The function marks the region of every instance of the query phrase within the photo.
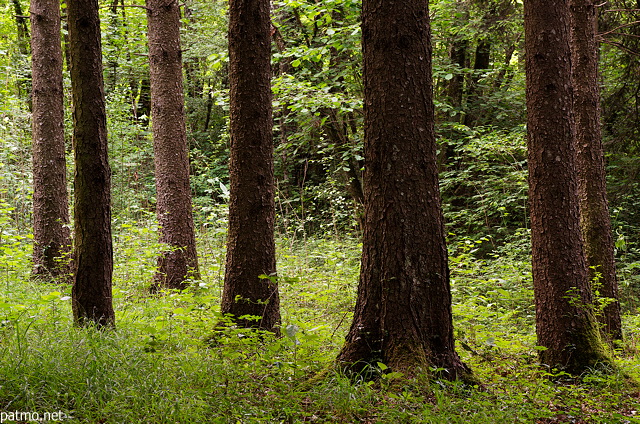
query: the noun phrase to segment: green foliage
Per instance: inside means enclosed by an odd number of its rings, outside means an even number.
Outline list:
[[[107,117],[110,163],[112,174],[112,205],[114,217],[121,219],[134,218],[144,218],[146,213],[155,211],[155,188],[152,140],[150,129],[144,120],[132,120],[130,116],[130,106],[126,99],[131,94],[128,86],[120,86],[111,91],[107,99]]]
[[[466,2],[450,0],[439,0],[431,5],[434,58],[433,70],[437,111],[439,118],[443,121],[463,122],[468,119],[471,125],[492,125],[504,128],[511,128],[514,122],[522,122],[524,118],[524,78],[522,58],[523,40],[522,19],[522,9],[520,4],[506,0],[474,1]],[[485,70],[476,63],[478,48],[481,44],[488,48],[490,60],[489,67]],[[448,87],[458,80],[460,85],[459,99],[452,98]],[[454,45],[463,52],[461,57],[453,57]],[[457,63],[461,58],[463,63]]]
[[[528,227],[526,149],[524,128],[517,128],[507,132],[491,127],[470,128],[459,124],[451,126],[458,136],[449,139],[440,138],[441,155],[446,157],[445,169],[441,174],[441,189],[446,222],[449,230],[460,236],[466,236],[476,239],[478,234],[489,237],[488,241],[482,245],[484,251],[490,250],[520,229]]]
[[[64,411],[78,422],[221,422],[417,422],[432,423],[637,422],[638,389],[628,378],[639,380],[640,228],[636,120],[637,59],[609,47],[602,49],[606,141],[611,207],[615,229],[625,341],[617,351],[620,370],[610,375],[594,369],[577,383],[563,380],[562,373],[538,367],[527,223],[523,56],[520,2],[440,0],[431,4],[434,51],[434,83],[441,164],[441,185],[448,231],[454,320],[458,350],[483,386],[477,388],[429,380],[425,374],[411,379],[378,363],[378,382],[352,382],[331,367],[352,319],[361,251],[356,225],[361,206],[356,191],[364,164],[359,2],[354,0],[274,1],[273,79],[278,221],[278,280],[281,293],[284,338],[234,327],[218,312],[224,272],[228,190],[228,89],[225,2],[189,1],[184,5],[182,34],[187,125],[202,280],[192,282],[188,290],[153,296],[148,291],[161,247],[157,242],[152,140],[150,134],[145,10],[135,7],[101,8],[113,193],[115,258],[114,301],[117,315],[115,332],[71,325],[70,287],[36,284],[30,280],[31,173],[30,168],[29,63],[18,38],[12,2],[0,0],[0,185],[0,376],[0,410]],[[481,42],[491,45],[489,69],[475,69],[475,53]],[[467,46],[464,66],[453,63],[449,51],[455,42]],[[462,102],[450,97],[451,82],[462,80]],[[65,124],[70,145],[71,115],[68,103]]]
[[[188,140],[191,152],[192,187],[194,195],[194,202],[198,208],[209,208],[220,202],[224,202],[224,198],[218,196],[217,186],[210,181],[221,181],[228,185],[228,136],[227,131],[228,107],[227,92],[228,88],[227,65],[228,59],[226,34],[227,30],[227,2],[191,1],[185,6],[181,38],[183,50],[185,98]]]
[[[274,22],[276,28],[274,62],[277,74],[273,81],[276,148],[276,174],[279,181],[279,210],[285,222],[284,229],[298,234],[349,231],[355,228],[354,200],[356,204],[362,200],[354,197],[347,186],[360,186],[361,170],[363,166],[362,143],[362,91],[360,69],[361,60],[359,19],[360,3],[350,0],[334,0],[319,3],[292,1],[277,1]],[[290,225],[294,222],[302,226]]]
[[[0,271],[0,373],[4,376],[0,391],[2,410],[37,411],[62,411],[79,423],[182,422],[304,422],[345,423],[358,422],[483,423],[528,423],[540,421],[634,422],[638,389],[621,374],[587,373],[579,384],[549,379],[550,373],[536,365],[529,264],[526,260],[526,233],[515,238],[492,259],[478,260],[473,251],[479,243],[467,239],[451,248],[455,323],[458,330],[459,350],[483,385],[472,389],[456,383],[432,382],[423,374],[411,380],[379,363],[380,381],[354,383],[329,367],[341,346],[351,318],[361,247],[356,240],[324,239],[295,240],[281,239],[278,244],[279,280],[282,291],[284,337],[277,339],[260,331],[215,325],[225,320],[218,308],[222,279],[219,262],[224,258],[224,222],[211,221],[199,239],[204,279],[185,291],[152,296],[147,291],[158,249],[153,222],[124,222],[116,228],[116,260],[114,298],[117,326],[115,331],[74,327],[71,321],[69,287],[29,283],[29,264],[19,261],[8,275]],[[624,372],[637,378],[638,334],[630,332],[619,358]],[[625,316],[625,329],[638,327],[633,316]],[[0,255],[0,270],[7,269],[6,257]],[[19,248],[28,253],[28,243]]]

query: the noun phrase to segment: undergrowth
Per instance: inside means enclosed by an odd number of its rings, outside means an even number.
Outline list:
[[[33,282],[29,275],[30,238],[5,234],[0,253],[0,411],[63,411],[67,422],[90,423],[350,423],[354,422],[487,423],[639,423],[640,391],[632,379],[640,380],[639,313],[625,315],[626,342],[618,351],[619,370],[610,375],[594,370],[577,383],[537,364],[530,270],[526,230],[484,260],[473,256],[484,240],[457,240],[450,249],[455,326],[459,352],[481,383],[478,387],[428,380],[427,375],[408,380],[398,373],[383,373],[384,364],[379,364],[381,378],[374,382],[352,382],[331,367],[350,324],[355,297],[361,246],[356,239],[333,238],[298,240],[280,235],[278,256],[284,336],[278,339],[258,332],[235,328],[213,329],[221,319],[218,306],[222,287],[224,256],[224,213],[213,215],[200,229],[202,280],[193,282],[189,290],[151,296],[148,291],[158,250],[156,227],[148,222],[117,222],[116,229],[114,300],[117,329],[110,331],[72,326],[69,287]],[[217,331],[214,344],[210,338]]]

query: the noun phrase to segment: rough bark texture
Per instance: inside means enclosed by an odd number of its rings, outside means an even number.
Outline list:
[[[180,43],[180,13],[178,0],[147,0],[148,34],[152,108],[152,126],[154,142],[156,189],[157,193],[157,215],[161,230],[160,242],[168,245],[168,249],[158,258],[158,271],[155,277],[155,288],[160,287],[186,289],[186,278],[199,278],[189,177],[189,163],[185,121],[182,75],[182,57]]]
[[[108,162],[105,100],[103,83],[100,26],[97,0],[68,0],[67,6],[73,104],[75,169],[74,190],[75,195],[74,216],[76,274],[72,292],[72,303],[75,322],[79,324],[94,323],[101,326],[114,325],[115,317],[112,305],[112,282],[113,258],[111,230],[110,190],[111,174]]]
[[[32,59],[32,155],[34,193],[33,198],[34,248],[33,255],[34,275],[53,281],[63,281],[69,278],[69,255],[71,247],[67,190],[64,129],[64,120],[61,35],[60,28],[60,2],[56,0],[32,0],[30,8]]]
[[[538,344],[546,348],[539,355],[544,364],[578,374],[599,362],[608,362],[598,329],[592,306],[592,294],[582,245],[578,197],[574,119],[572,110],[571,57],[569,42],[569,0],[526,0],[525,5],[525,34],[527,89],[527,107],[529,190],[531,212],[532,258]]]
[[[225,314],[231,314],[239,325],[263,328],[277,333],[280,321],[278,288],[275,281],[259,277],[260,275],[275,276],[276,269],[274,231],[274,218],[275,214],[274,195],[272,121],[270,77],[270,9],[268,0],[230,0],[229,5],[229,55],[231,152],[230,157],[230,201],[226,269],[221,311]],[[261,317],[256,321],[239,319],[243,314]]]
[[[600,96],[598,76],[598,47],[596,39],[597,27],[597,9],[594,0],[571,0],[572,33],[572,73],[574,89],[574,109],[575,113],[578,168],[578,185],[580,204],[582,232],[587,263],[590,268],[590,278],[593,282],[596,273],[600,275],[597,288],[600,296],[615,300],[606,306],[602,314],[597,317],[603,326],[604,337],[613,340],[622,340],[622,334],[618,286],[616,275],[614,247],[606,189],[606,180],[600,121]]]
[[[363,5],[363,33],[365,113],[365,217],[361,273],[354,319],[338,361],[352,370],[359,370],[379,360],[396,370],[411,372],[415,366],[444,368],[441,376],[453,379],[462,377],[469,372],[454,350],[449,273],[437,172],[431,73],[431,44],[427,0],[364,0]]]

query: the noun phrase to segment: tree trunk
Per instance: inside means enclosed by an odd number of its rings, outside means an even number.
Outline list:
[[[230,0],[229,5],[229,55],[231,151],[230,156],[230,192],[229,225],[225,279],[221,310],[223,314],[231,314],[239,325],[250,327],[258,327],[278,333],[280,319],[278,287],[274,278],[276,271],[274,229],[275,209],[274,194],[272,120],[270,77],[270,9],[268,0]],[[257,321],[239,318],[246,315],[258,317]],[[271,280],[260,275],[272,276]]]
[[[538,344],[546,349],[540,352],[540,358],[543,363],[578,375],[599,362],[608,362],[609,358],[601,341],[593,309],[593,301],[584,254],[580,226],[574,121],[572,109],[571,61],[569,23],[570,15],[569,0],[526,0],[525,5],[525,39],[526,54],[529,190],[531,212],[532,258]]]
[[[475,126],[478,120],[478,105],[482,98],[482,91],[479,86],[478,87],[481,77],[481,71],[488,69],[490,66],[490,59],[491,45],[488,40],[480,40],[476,48],[474,63],[474,71],[470,78],[467,90],[467,112],[463,123],[468,126]]]
[[[66,176],[65,142],[64,135],[63,73],[60,22],[60,4],[58,0],[33,0],[30,7],[32,58],[32,116],[33,182],[34,186],[33,201],[34,240],[33,262],[34,264],[33,275],[55,281],[63,281],[69,278],[69,255],[71,246]]]
[[[364,106],[365,118],[365,217],[361,274],[354,319],[338,361],[351,370],[359,371],[378,360],[402,372],[415,372],[414,367],[435,367],[443,369],[439,376],[451,379],[463,377],[470,372],[459,358],[454,348],[448,261],[438,183],[431,70],[431,42],[427,0],[407,0],[400,2],[381,0],[364,0],[363,5]]]
[[[19,61],[26,60],[29,54],[29,41],[30,37],[28,27],[27,18],[24,14],[20,0],[12,0],[17,33],[17,43],[18,51],[23,59]],[[27,104],[30,111],[32,108],[31,98],[28,96],[31,90],[29,77],[28,73],[24,72],[20,66],[20,69],[17,81],[17,86],[19,97],[27,98]]]
[[[16,25],[18,38],[18,44],[20,53],[26,56],[29,54],[29,33],[27,21],[26,17],[24,15],[20,1],[21,0],[12,0],[14,8]]]
[[[615,266],[614,247],[606,190],[606,180],[600,122],[600,96],[598,76],[598,47],[596,39],[597,23],[597,9],[594,0],[571,0],[572,24],[572,75],[574,87],[574,107],[575,111],[579,194],[582,232],[587,263],[590,269],[590,280],[594,281],[597,272],[599,276],[595,289],[599,291],[600,296],[613,299],[598,317],[603,327],[605,339],[622,340],[622,334],[618,288]]]
[[[158,258],[158,271],[155,277],[154,289],[161,287],[183,289],[187,286],[186,278],[199,278],[189,177],[189,163],[185,121],[182,75],[182,57],[180,43],[180,14],[178,1],[147,0],[148,33],[152,110],[152,126],[154,142],[156,186],[157,194],[157,215],[161,230],[160,242],[168,245],[168,249]]]
[[[112,281],[113,259],[111,230],[110,188],[111,174],[108,162],[106,121],[98,0],[68,0],[67,4],[74,124],[74,149],[76,168],[74,184],[75,199],[74,216],[76,274],[72,292],[72,303],[75,322],[79,324],[94,323],[101,326],[114,325],[115,317],[112,305]]]
[[[446,89],[446,93],[452,106],[459,112],[463,102],[464,86],[465,74],[461,71],[466,67],[468,42],[466,39],[455,39],[450,48],[449,55],[451,63],[457,65],[459,72],[456,72],[448,83]],[[462,115],[459,113],[453,121],[459,121]]]
[[[202,99],[204,95],[205,85],[205,80],[202,74],[202,66],[203,58],[199,57],[194,57],[188,62],[184,63],[185,80],[187,96],[194,99]],[[193,15],[193,11],[189,6],[185,5],[184,8],[184,16],[187,22],[187,31],[196,31],[193,27],[197,23]]]

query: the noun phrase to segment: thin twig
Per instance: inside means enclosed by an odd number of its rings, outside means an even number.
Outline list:
[[[640,9],[607,9],[609,10],[605,10],[602,12],[640,12]]]
[[[626,36],[631,37],[640,38],[640,35],[624,33],[620,32],[615,32],[610,34],[611,35],[615,35]]]
[[[139,8],[147,10],[149,10],[151,9],[146,6],[140,5],[108,5],[100,7],[100,9],[111,8],[116,8],[114,7],[123,8]]]
[[[640,52],[629,48],[625,46],[621,43],[603,39],[602,42],[608,44],[615,46],[628,53],[634,56],[640,56]]]
[[[599,34],[600,36],[604,36],[608,34],[616,31],[619,29],[635,25],[640,23],[640,21],[635,21],[633,22],[627,23],[619,26],[610,30]]]

